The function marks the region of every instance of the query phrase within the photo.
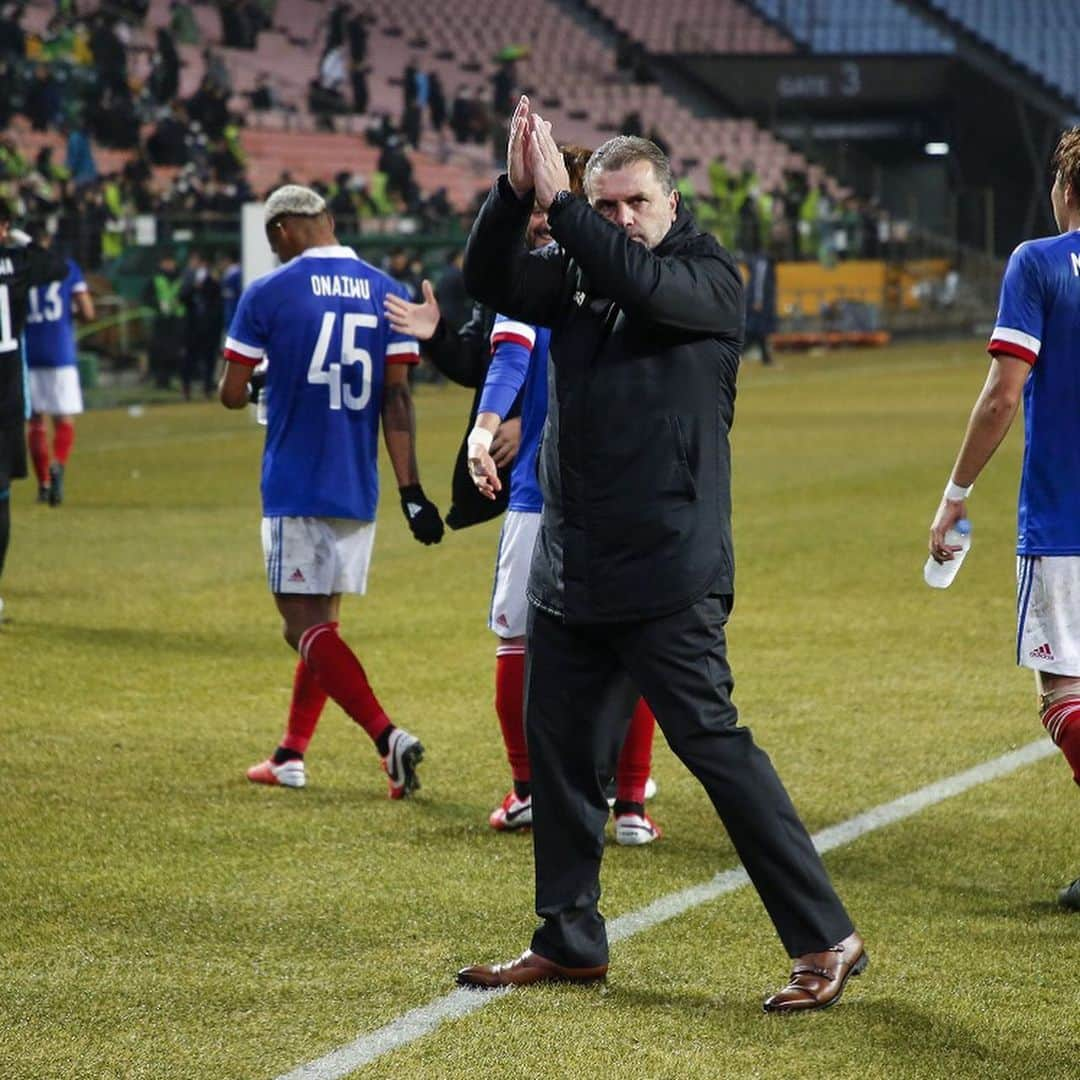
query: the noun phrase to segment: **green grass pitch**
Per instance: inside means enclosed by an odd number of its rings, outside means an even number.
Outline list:
[[[485,625],[498,524],[450,535],[434,550],[411,540],[390,487],[382,507],[368,597],[345,599],[342,624],[392,717],[422,736],[428,751],[416,800],[391,805],[370,743],[331,705],[308,754],[309,788],[300,792],[252,787],[243,771],[273,748],[283,726],[293,665],[262,577],[257,486],[261,431],[247,416],[203,404],[94,412],[81,418],[62,509],[35,506],[32,482],[16,485],[0,641],[0,898],[0,1078],[271,1079],[447,992],[458,966],[516,955],[533,928],[530,839],[491,833],[485,822],[509,781],[492,706],[494,641]],[[939,594],[921,583],[927,527],[986,366],[979,342],[787,358],[781,371],[743,370],[733,439],[738,590],[729,643],[741,715],[771,755],[813,831],[1039,738],[1032,680],[1013,665],[1013,538],[1020,432],[1003,446],[972,497],[973,548],[954,588]],[[1080,872],[1078,794],[1056,755],[829,853],[826,862],[867,941],[873,963],[835,1011],[802,1018],[763,1017],[759,999],[785,980],[788,962],[753,892],[743,889],[616,946],[606,986],[516,993],[358,1071],[358,1077],[833,1078],[1059,1080],[1080,1077],[1080,917],[1056,909],[1055,890]],[[648,849],[610,849],[604,870],[603,911],[612,918],[734,865],[734,855],[703,794],[657,737],[655,815],[666,835]],[[425,487],[445,510],[451,464],[468,408],[463,390],[423,387],[416,396]]]

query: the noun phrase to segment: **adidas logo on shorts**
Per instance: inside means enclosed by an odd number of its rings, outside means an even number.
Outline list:
[[[297,583],[304,583],[306,580],[300,568],[298,566],[289,577],[287,581]]]
[[[1042,660],[1052,661],[1056,659],[1048,642],[1043,644],[1029,652],[1029,657]]]

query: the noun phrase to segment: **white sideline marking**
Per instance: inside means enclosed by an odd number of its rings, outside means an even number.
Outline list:
[[[383,1027],[277,1078],[277,1080],[339,1080],[363,1065],[431,1033],[444,1021],[465,1016],[504,997],[510,990],[478,991],[460,988],[404,1014]],[[814,834],[814,845],[821,854],[850,843],[862,836],[902,820],[979,785],[1004,776],[1056,752],[1056,746],[1045,737],[999,757],[933,783]],[[742,867],[721,872],[709,881],[665,896],[642,908],[611,920],[607,928],[610,943],[624,940],[750,883]]]

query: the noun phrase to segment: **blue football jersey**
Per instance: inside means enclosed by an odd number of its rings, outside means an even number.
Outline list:
[[[78,292],[84,292],[88,289],[82,273],[76,262],[68,258],[68,275],[61,281],[29,289],[25,337],[25,354],[29,368],[52,368],[76,365],[77,359],[72,296]]]
[[[490,335],[493,357],[485,379],[478,412],[493,412],[504,418],[524,385],[521,412],[521,440],[511,473],[509,509],[539,513],[543,507],[537,472],[537,457],[547,414],[547,366],[550,341],[550,329],[535,327],[497,315]]]
[[[1033,366],[1024,388],[1025,441],[1018,509],[1018,555],[1080,555],[1080,287],[1080,234],[1071,231],[1058,236],[1023,243],[1012,253],[1003,278],[999,311],[987,351],[1016,357]]]
[[[253,282],[242,294],[226,340],[225,355],[228,361],[254,366],[267,359],[267,427],[261,481],[264,516],[308,516],[374,520],[378,498],[378,440],[385,366],[389,363],[417,363],[420,357],[416,340],[393,331],[382,313],[385,294],[405,295],[405,288],[343,246],[312,248],[271,273]]]

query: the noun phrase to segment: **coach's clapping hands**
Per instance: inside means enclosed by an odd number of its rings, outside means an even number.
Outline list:
[[[551,133],[551,124],[539,115],[530,112],[529,97],[522,95],[511,119],[507,155],[507,174],[510,185],[519,198],[525,198],[530,191],[534,191],[537,205],[546,211],[557,192],[570,188],[570,180],[562,154]]]

